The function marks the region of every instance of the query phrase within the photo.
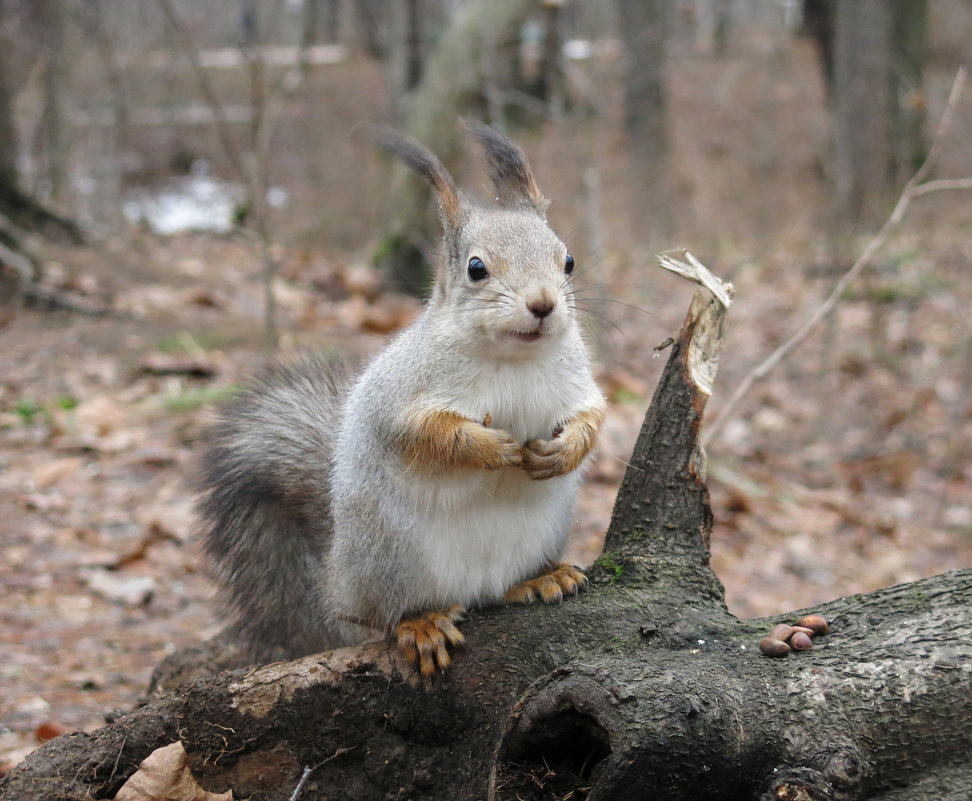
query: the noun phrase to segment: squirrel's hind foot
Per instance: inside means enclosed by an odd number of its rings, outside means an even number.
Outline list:
[[[443,670],[451,663],[447,645],[458,646],[464,643],[464,637],[455,624],[464,617],[466,609],[460,604],[456,604],[444,610],[429,612],[402,620],[398,625],[396,631],[398,645],[408,661],[418,665],[423,677],[429,678],[437,668]]]
[[[505,594],[505,601],[513,603],[531,603],[538,598],[547,603],[557,603],[563,600],[564,596],[576,594],[588,586],[588,580],[584,573],[576,567],[565,563],[554,563],[549,571],[533,579],[516,584]]]

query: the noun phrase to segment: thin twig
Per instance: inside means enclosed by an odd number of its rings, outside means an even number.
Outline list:
[[[307,779],[311,774],[313,769],[310,767],[305,767],[299,781],[290,797],[289,801],[296,801]]]
[[[312,773],[320,767],[337,758],[351,751],[351,748],[342,747],[337,749],[332,755],[319,762],[313,766],[305,767],[298,783],[288,801],[296,801],[305,783]]]
[[[191,32],[170,0],[155,0],[175,33],[178,45],[183,55],[190,64],[200,90],[211,112],[216,130],[226,157],[241,181],[249,184],[247,172],[242,162],[220,99],[199,59],[199,51]]]
[[[933,192],[955,190],[967,190],[972,189],[972,175],[971,177],[948,179],[941,179],[927,182],[914,186],[912,194],[913,197],[919,197]]]
[[[122,742],[117,755],[110,775],[106,784],[111,784],[117,774],[121,758],[127,743],[127,737],[123,737]]]
[[[748,373],[701,437],[702,446],[706,446],[719,434],[742,400],[755,384],[762,379],[808,338],[816,328],[836,307],[848,286],[872,260],[901,222],[913,199],[937,191],[972,188],[972,177],[924,181],[935,165],[944,140],[951,126],[954,112],[963,89],[968,69],[963,65],[957,72],[948,100],[926,159],[904,187],[889,217],[852,266],[839,280],[829,295],[797,332]]]
[[[189,29],[171,0],[156,0],[176,35],[179,48],[191,67],[200,91],[210,110],[221,146],[239,181],[245,185],[252,211],[250,226],[256,233],[260,247],[263,270],[265,331],[270,348],[276,348],[278,339],[276,323],[274,281],[278,268],[277,260],[272,255],[272,234],[266,197],[269,186],[271,142],[287,101],[293,98],[309,71],[308,41],[302,38],[297,65],[286,72],[268,95],[264,89],[265,74],[260,41],[247,45],[245,54],[251,69],[251,94],[252,120],[250,130],[250,151],[241,155],[220,99],[201,62],[198,48]]]

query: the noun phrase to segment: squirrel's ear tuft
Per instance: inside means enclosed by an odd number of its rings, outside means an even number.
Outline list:
[[[477,138],[484,149],[490,177],[494,185],[498,202],[505,207],[525,207],[533,210],[544,218],[549,204],[540,191],[524,155],[520,149],[512,140],[483,123],[472,120],[464,120],[464,124]]]
[[[381,133],[376,137],[377,144],[383,152],[397,157],[428,182],[434,190],[444,223],[453,228],[459,227],[464,209],[453,179],[436,156],[425,147],[413,139],[399,132],[389,130]]]

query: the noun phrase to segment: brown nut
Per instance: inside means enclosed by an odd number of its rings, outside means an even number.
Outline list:
[[[790,651],[790,646],[780,640],[770,637],[765,637],[759,641],[759,647],[762,653],[770,657],[782,657],[787,655]]]
[[[769,635],[770,638],[785,642],[789,639],[793,632],[793,627],[782,623],[773,627]]]
[[[790,645],[794,650],[803,651],[808,651],[813,649],[813,645],[811,641],[810,636],[803,632],[796,632],[791,636]]]
[[[810,637],[813,637],[815,633],[813,629],[806,627],[796,625],[792,627],[793,632],[801,632],[806,634]]]
[[[822,615],[816,614],[803,616],[797,623],[798,626],[805,627],[813,630],[814,634],[818,636],[823,636],[827,634],[829,630],[829,626],[827,621]]]

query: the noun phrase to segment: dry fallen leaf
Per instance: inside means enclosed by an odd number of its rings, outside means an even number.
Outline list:
[[[391,297],[383,302],[370,304],[365,307],[360,322],[361,328],[372,333],[391,333],[408,325],[417,317],[421,310],[420,306],[413,298],[397,297]]]
[[[347,292],[352,295],[360,295],[371,301],[375,300],[381,293],[381,280],[377,271],[365,266],[356,265],[348,267],[343,276]]]
[[[181,742],[176,742],[167,746],[157,749],[140,764],[139,770],[129,778],[115,796],[114,801],[233,801],[232,791],[221,793],[210,793],[200,787],[193,776],[186,762],[186,753]]]
[[[158,584],[152,576],[128,575],[124,572],[118,572],[97,567],[82,569],[82,575],[91,591],[108,600],[120,602],[130,606],[141,606],[150,602]]]
[[[75,408],[74,412],[79,431],[83,435],[94,437],[102,437],[112,433],[124,426],[126,421],[126,410],[124,406],[106,395],[100,395],[84,401]]]
[[[35,730],[35,739],[40,743],[46,742],[68,731],[68,727],[54,720],[47,720],[38,725]]]
[[[65,457],[46,462],[34,469],[33,474],[33,482],[35,487],[39,489],[45,489],[57,483],[63,478],[74,473],[84,465],[84,461],[78,457]]]

